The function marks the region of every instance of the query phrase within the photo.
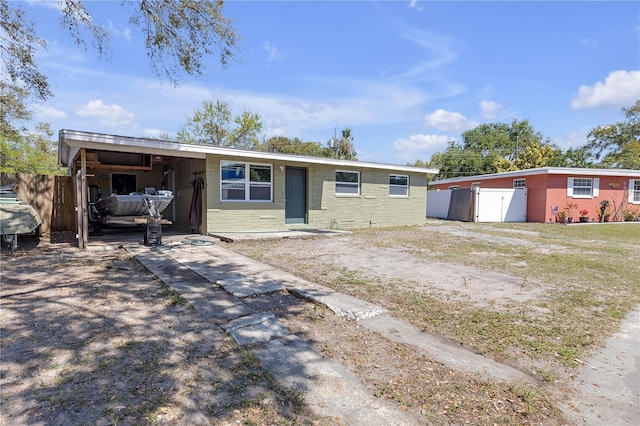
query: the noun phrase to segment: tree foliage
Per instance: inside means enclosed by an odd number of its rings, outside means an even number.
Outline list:
[[[609,168],[640,169],[640,99],[633,106],[626,108],[622,108],[626,118],[624,121],[604,126],[599,126],[593,129],[588,135],[588,143],[584,146],[588,156],[596,161],[600,167]]]
[[[129,22],[139,27],[145,38],[145,45],[154,71],[159,75],[165,75],[175,83],[181,71],[191,74],[202,74],[205,64],[202,58],[217,54],[220,64],[223,68],[234,55],[237,37],[230,20],[223,16],[223,0],[184,0],[162,1],[143,0],[126,2],[133,6],[135,12]],[[66,2],[78,3],[78,0],[66,0]]]
[[[287,154],[314,156],[356,160],[356,155],[351,130],[347,128],[343,130],[341,139],[333,138],[324,146],[320,142],[303,141],[296,137],[292,139],[284,136],[274,136],[260,142],[263,125],[259,114],[246,111],[234,117],[227,101],[216,100],[216,101],[203,101],[202,107],[194,111],[177,133],[176,138],[179,142],[272,152]],[[163,139],[171,139],[171,135],[163,135]]]
[[[262,131],[262,124],[260,115],[256,113],[252,113],[248,111],[245,111],[233,119],[236,126],[229,135],[230,145],[236,148],[245,149],[255,149],[260,144],[259,137]]]
[[[268,139],[258,146],[258,150],[269,152],[274,152],[288,154],[312,156],[325,157],[331,157],[334,155],[334,151],[331,147],[323,145],[317,142],[307,141],[303,141],[297,138],[292,139],[282,136],[275,136]]]
[[[189,117],[186,124],[182,126],[177,135],[177,140],[181,142],[244,149],[256,149],[259,144],[259,139],[262,128],[261,118],[259,114],[246,111],[236,117],[232,117],[232,112],[228,103],[220,100],[213,101],[203,101],[202,108],[198,109]]]
[[[181,73],[192,75],[202,75],[208,56],[217,55],[223,68],[234,56],[237,36],[230,20],[223,16],[223,2],[218,0],[178,0],[162,1],[143,0],[139,1],[122,1],[121,5],[132,9],[129,22],[141,30],[152,70],[159,76],[167,77],[173,84],[177,84]],[[4,107],[5,101],[13,103],[11,108],[2,108],[0,115],[3,133],[23,130],[17,123],[31,117],[24,103],[31,97],[44,102],[53,95],[46,76],[40,72],[35,57],[37,49],[48,49],[45,40],[39,37],[33,25],[19,2],[0,0],[0,50],[2,77],[0,84],[0,96]],[[61,15],[61,26],[77,43],[88,49],[89,43],[100,56],[108,50],[109,42],[108,32],[95,16],[91,15],[85,7],[85,2],[81,0],[59,0],[57,4]],[[89,39],[85,38],[85,31],[90,34]]]
[[[438,178],[446,178],[496,173],[529,168],[552,166],[561,166],[566,162],[561,149],[554,145],[542,134],[534,130],[527,120],[514,120],[511,124],[499,123],[486,123],[462,133],[462,142],[450,141],[446,149],[442,152],[436,152],[425,165],[439,170]]]
[[[5,91],[21,89],[24,93],[16,99],[22,99],[25,93],[33,94],[38,99],[45,100],[52,94],[45,75],[39,72],[35,59],[38,48],[46,48],[46,42],[37,36],[35,30],[33,22],[27,19],[25,12],[19,4],[2,0],[0,4],[0,48],[3,71],[2,84],[3,96]]]
[[[333,153],[331,157],[340,159],[351,160],[357,160],[357,154],[355,150],[354,139],[351,133],[351,128],[346,128],[342,130],[342,136],[339,140],[335,136],[328,142],[329,146],[333,149]]]
[[[60,168],[57,163],[57,142],[51,138],[55,134],[46,123],[38,123],[34,132],[27,132],[21,135],[12,135],[16,137],[0,137],[0,171],[7,173],[26,173],[48,175],[62,175],[66,174],[66,169]]]

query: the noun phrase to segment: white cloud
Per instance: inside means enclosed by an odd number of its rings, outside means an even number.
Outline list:
[[[92,100],[76,111],[78,115],[89,117],[94,117],[99,118],[100,124],[110,127],[115,127],[132,124],[135,114],[126,111],[118,105],[106,105],[100,100]]]
[[[154,138],[158,138],[164,133],[168,133],[170,132],[165,132],[159,129],[144,128],[143,130],[142,128],[142,133],[145,137]]]
[[[582,45],[596,46],[598,45],[598,41],[592,39],[587,38],[580,40],[579,44]]]
[[[393,146],[395,150],[406,152],[407,151],[415,152],[432,151],[441,146],[445,145],[451,138],[445,135],[433,135],[415,134],[417,135],[412,135],[407,139],[399,138],[394,141]]]
[[[469,120],[460,113],[447,111],[439,109],[425,116],[425,124],[430,127],[433,127],[441,131],[446,131],[461,132],[477,126],[477,122]]]
[[[116,37],[121,37],[127,40],[127,41],[131,41],[131,31],[128,27],[124,27],[120,24],[117,28],[110,19],[107,24],[108,29],[110,33]]]
[[[34,112],[39,121],[45,121],[62,120],[68,118],[68,114],[66,112],[51,107],[41,106],[34,106]]]
[[[274,61],[283,57],[283,54],[280,53],[274,45],[268,42],[264,42],[264,50],[267,51],[268,55],[267,61],[270,62]]]
[[[496,102],[490,101],[481,101],[480,104],[482,117],[489,119],[494,119],[502,112],[503,108],[502,104]]]
[[[412,79],[419,78],[424,78],[429,75],[429,72],[451,63],[457,59],[457,54],[452,47],[453,42],[448,38],[419,29],[413,28],[406,28],[402,34],[403,37],[422,48],[428,55],[424,54],[432,59],[418,63],[402,74],[395,78],[408,78]]]
[[[424,10],[424,6],[421,5],[418,1],[419,0],[410,0],[409,7],[417,10],[421,12],[422,11]]]
[[[573,109],[582,109],[591,108],[609,105],[618,107],[627,106],[640,98],[640,71],[629,71],[620,70],[612,72],[606,77],[604,82],[598,82],[593,86],[580,86],[578,94],[573,100],[571,105]]]
[[[585,145],[587,142],[587,131],[573,131],[566,134],[557,135],[552,138],[554,143],[563,149],[576,148]]]

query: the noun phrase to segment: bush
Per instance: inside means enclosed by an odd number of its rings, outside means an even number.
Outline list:
[[[636,210],[630,209],[626,209],[622,211],[622,215],[624,219],[624,221],[635,221],[638,216],[638,212]]]

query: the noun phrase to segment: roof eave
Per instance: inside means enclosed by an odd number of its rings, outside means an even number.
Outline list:
[[[618,169],[605,169],[583,168],[553,167],[546,167],[542,168],[530,169],[490,174],[479,175],[464,177],[459,177],[437,180],[430,182],[431,185],[447,184],[477,180],[496,179],[508,177],[519,177],[543,174],[562,175],[569,175],[573,174],[578,175],[609,176],[640,176],[640,170]]]
[[[206,158],[206,154],[260,159],[276,161],[302,162],[356,168],[382,169],[425,174],[437,174],[439,170],[407,166],[336,159],[328,158],[245,150],[213,146],[197,145],[152,139],[120,136],[61,129],[59,137],[59,160],[61,165],[67,165],[70,160],[68,156],[69,146],[125,152],[140,153],[142,152],[157,155],[179,156],[193,158]]]

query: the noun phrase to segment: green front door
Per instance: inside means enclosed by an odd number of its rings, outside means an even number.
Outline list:
[[[306,223],[306,168],[286,167],[285,178],[285,224]]]

